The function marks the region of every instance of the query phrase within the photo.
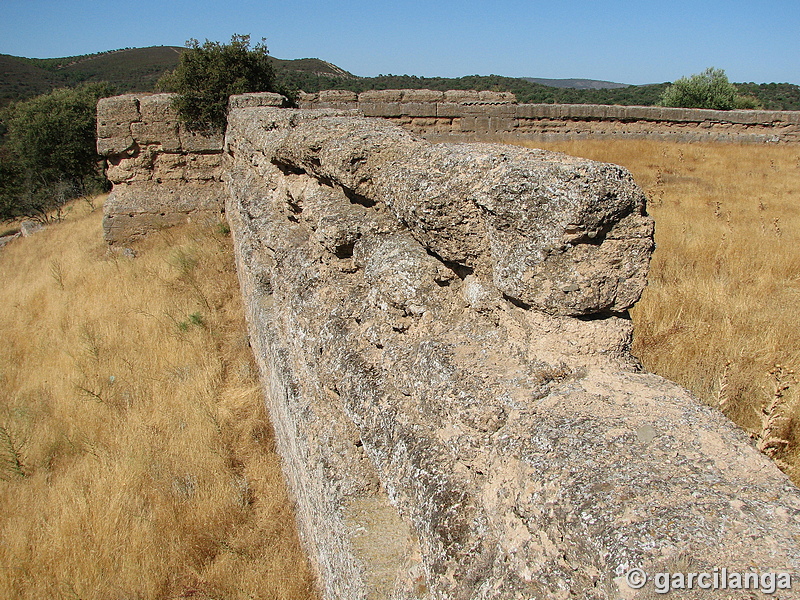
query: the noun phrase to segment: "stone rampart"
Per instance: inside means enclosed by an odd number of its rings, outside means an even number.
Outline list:
[[[301,108],[357,109],[367,116],[386,118],[433,141],[471,139],[497,140],[510,137],[533,140],[584,139],[588,138],[655,139],[689,142],[697,141],[774,143],[783,142],[800,143],[800,111],[729,111],[633,106],[564,104],[517,104],[513,94],[506,92],[494,92],[414,90],[376,90],[358,94],[341,90],[331,90],[301,96]]]
[[[642,192],[625,169],[554,153],[493,144],[433,144],[388,122],[337,109],[299,110],[263,106],[256,96],[233,97],[222,163],[226,205],[251,338],[284,467],[297,507],[298,525],[325,599],[605,599],[661,597],[651,579],[658,573],[744,573],[790,573],[796,589],[800,561],[800,491],[722,414],[698,403],[678,385],[642,371],[630,353],[631,323],[626,313],[644,287],[654,232]],[[669,595],[687,599],[760,597],[751,589],[705,589],[696,585]],[[641,591],[628,587],[624,575],[635,567],[652,577]],[[800,593],[781,588],[777,598],[799,598]]]

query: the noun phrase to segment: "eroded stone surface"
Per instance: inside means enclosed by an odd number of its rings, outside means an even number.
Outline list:
[[[482,145],[431,145],[381,122],[330,112],[245,108],[232,112],[226,140],[229,216],[252,339],[287,476],[298,504],[298,521],[326,598],[641,598],[654,596],[652,585],[637,593],[621,584],[629,567],[658,571],[750,570],[798,572],[800,495],[788,479],[718,412],[701,406],[677,385],[640,371],[630,354],[631,324],[620,312],[639,297],[652,244],[652,229],[641,192],[621,168],[541,152]],[[694,591],[672,591],[671,598],[753,598],[751,591]],[[798,598],[797,592],[782,590],[778,598]]]
[[[577,315],[624,311],[637,300],[644,286],[652,243],[652,220],[645,214],[643,193],[633,182],[631,175],[621,167],[573,158],[550,152],[487,144],[429,144],[386,122],[348,117],[324,117],[324,124],[315,120],[293,127],[275,149],[273,161],[340,184],[356,201],[384,204],[425,248],[447,263],[453,263],[491,278],[499,291],[515,301],[552,313]]]

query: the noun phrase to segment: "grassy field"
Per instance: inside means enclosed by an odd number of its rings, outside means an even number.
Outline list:
[[[733,420],[752,433],[760,448],[775,459],[800,484],[800,408],[795,370],[800,369],[800,146],[683,144],[648,141],[575,141],[535,144],[536,146],[623,165],[631,171],[650,199],[648,210],[656,220],[656,245],[648,285],[641,301],[631,312],[635,326],[634,351],[646,368],[690,388],[702,401],[719,407]]]
[[[245,333],[229,240],[222,229],[176,228],[156,234],[136,246],[136,259],[108,252],[101,238],[100,210],[78,202],[65,222],[0,249],[0,308],[0,592],[0,598],[127,599],[226,598],[310,599],[318,597],[298,541]],[[687,386],[703,401],[718,407],[754,435],[755,442],[800,482],[800,388],[793,370],[800,367],[800,147],[685,144],[644,141],[580,141],[536,145],[627,166],[650,197],[657,242],[648,289],[632,313],[636,329],[634,348],[646,368]]]
[[[0,598],[29,599],[316,599],[308,564],[300,548],[246,336],[230,242],[223,229],[176,228],[155,235],[136,246],[136,259],[109,253],[102,239],[100,210],[78,202],[66,221],[0,249],[0,512]]]

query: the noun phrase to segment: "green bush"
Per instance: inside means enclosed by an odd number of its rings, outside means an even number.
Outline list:
[[[275,91],[275,75],[263,41],[250,49],[250,35],[233,35],[230,44],[207,41],[201,46],[195,38],[187,42],[187,50],[181,54],[178,66],[175,70],[164,75],[157,84],[157,89],[177,93],[174,106],[182,122],[193,130],[206,131],[224,130],[226,123],[228,99],[231,95],[254,92]]]
[[[50,93],[11,105],[4,110],[3,121],[7,130],[0,148],[0,219],[9,219],[21,216],[46,217],[48,211],[61,206],[67,201],[85,194],[99,192],[106,184],[101,167],[101,160],[96,151],[96,106],[99,98],[112,95],[113,91],[106,83],[95,83],[72,89],[57,89]]]
[[[738,110],[760,110],[764,108],[759,99],[751,95],[737,95],[734,101],[734,108]]]
[[[730,110],[736,108],[758,108],[758,103],[755,98],[740,96],[735,86],[729,82],[724,70],[711,67],[701,73],[681,78],[668,87],[663,93],[660,104],[666,107],[701,108],[723,110]]]

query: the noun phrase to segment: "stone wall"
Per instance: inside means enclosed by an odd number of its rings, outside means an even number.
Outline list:
[[[642,371],[630,353],[632,326],[626,312],[644,287],[654,232],[642,192],[624,168],[547,152],[492,144],[433,144],[391,123],[336,109],[292,110],[258,105],[269,102],[251,95],[232,98],[223,162],[226,204],[251,339],[303,539],[325,599],[606,599],[658,597],[651,581],[640,591],[627,587],[624,574],[635,566],[653,576],[658,572],[797,572],[800,567],[800,491],[719,412],[701,405],[675,384]],[[753,598],[752,590],[702,590],[673,590],[675,598]],[[780,590],[779,598],[800,597],[790,590]]]
[[[113,185],[113,191],[105,204],[104,229],[106,240],[113,244],[128,242],[160,228],[192,220],[220,220],[227,191],[221,182],[223,134],[209,135],[189,131],[179,123],[171,104],[172,94],[131,94],[99,100],[97,116],[98,153],[107,158],[107,176]],[[279,105],[283,98],[270,94],[269,101]]]
[[[505,92],[490,92],[414,90],[392,90],[370,91],[359,94],[340,90],[331,90],[301,96],[301,108],[359,109],[364,115],[386,118],[433,141],[469,139],[495,140],[509,138],[536,140],[581,139],[591,138],[654,139],[689,142],[701,141],[726,142],[800,142],[800,111],[725,111],[653,107],[564,104],[517,104],[512,94]]]

